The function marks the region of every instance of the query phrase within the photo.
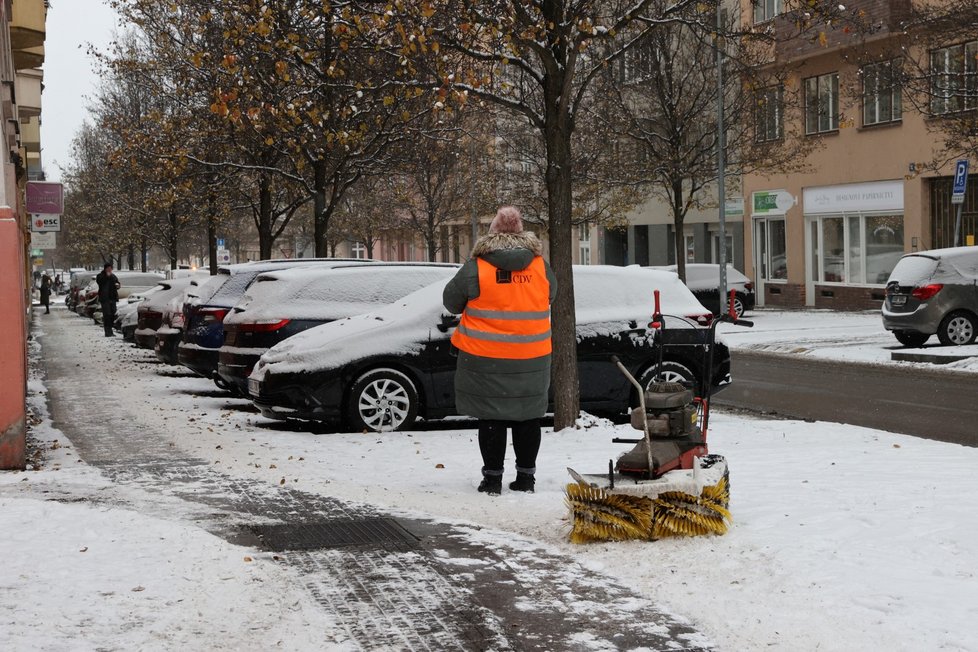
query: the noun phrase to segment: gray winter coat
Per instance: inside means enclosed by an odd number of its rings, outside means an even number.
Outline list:
[[[551,355],[522,360],[488,358],[459,351],[455,381],[456,409],[461,414],[485,420],[523,421],[541,417],[547,412],[550,380]],[[542,250],[541,242],[533,233],[491,233],[480,238],[473,249],[472,258],[463,265],[444,290],[443,301],[446,310],[461,315],[468,301],[480,297],[477,257],[498,268],[514,272],[525,270]],[[556,295],[556,279],[549,265],[545,263],[552,305]]]

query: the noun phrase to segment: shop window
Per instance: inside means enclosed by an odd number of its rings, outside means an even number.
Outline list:
[[[763,219],[756,222],[755,242],[758,249],[758,269],[760,277],[766,281],[782,281],[787,279],[786,250],[786,232],[784,219]]]
[[[691,234],[684,234],[685,258],[686,262],[691,263],[696,262],[695,257],[695,237]]]
[[[903,215],[857,215],[819,217],[813,220],[811,237],[812,263],[811,276],[819,282],[858,285],[883,285],[904,251]]]
[[[838,129],[839,113],[839,77],[837,72],[810,78],[804,80],[805,96],[805,126],[806,134],[816,134],[834,131]]]
[[[893,60],[864,66],[861,71],[863,84],[863,124],[866,126],[898,121],[902,120],[902,94],[898,79],[899,71],[899,64],[897,60]]]
[[[940,115],[978,108],[978,41],[969,42],[935,50],[930,53],[931,92],[930,110],[933,115]]]
[[[782,13],[783,9],[782,0],[754,0],[754,22],[757,23],[769,20]]]

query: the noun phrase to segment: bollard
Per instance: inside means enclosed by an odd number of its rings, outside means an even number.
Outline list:
[[[23,235],[19,224],[10,207],[0,207],[0,307],[0,332],[3,336],[0,340],[0,376],[3,380],[3,388],[0,392],[0,470],[23,470],[26,466],[26,314],[24,271],[25,267]]]

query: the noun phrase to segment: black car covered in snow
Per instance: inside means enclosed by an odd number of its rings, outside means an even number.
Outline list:
[[[459,319],[442,308],[442,294],[447,278],[416,292],[381,310],[319,326],[281,342],[263,355],[249,379],[249,392],[262,414],[270,418],[339,421],[356,430],[396,430],[409,428],[416,418],[432,419],[455,415],[454,382],[456,359],[450,337]],[[665,320],[662,380],[684,381],[702,390],[706,381],[716,387],[729,381],[729,351],[721,342],[715,347],[713,368],[704,374],[705,327],[711,316],[673,273],[632,267],[591,266],[574,268],[581,409],[597,414],[620,414],[637,402],[634,389],[610,360],[614,354],[644,385],[653,381],[658,349],[655,333],[649,326],[653,309],[653,292],[660,289]]]
[[[261,273],[223,321],[224,343],[219,352],[218,375],[246,395],[248,378],[261,355],[274,345],[305,330],[340,319],[364,313],[386,305],[436,281],[449,278],[457,271],[459,265],[443,263],[377,263],[362,265],[334,267],[320,266],[282,270]]]

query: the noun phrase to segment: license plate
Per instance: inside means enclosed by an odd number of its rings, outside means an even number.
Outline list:
[[[890,303],[894,306],[898,306],[905,305],[907,301],[907,295],[892,295],[890,298]]]
[[[260,395],[261,388],[261,384],[260,380],[248,378],[248,390],[250,395],[257,397]]]

